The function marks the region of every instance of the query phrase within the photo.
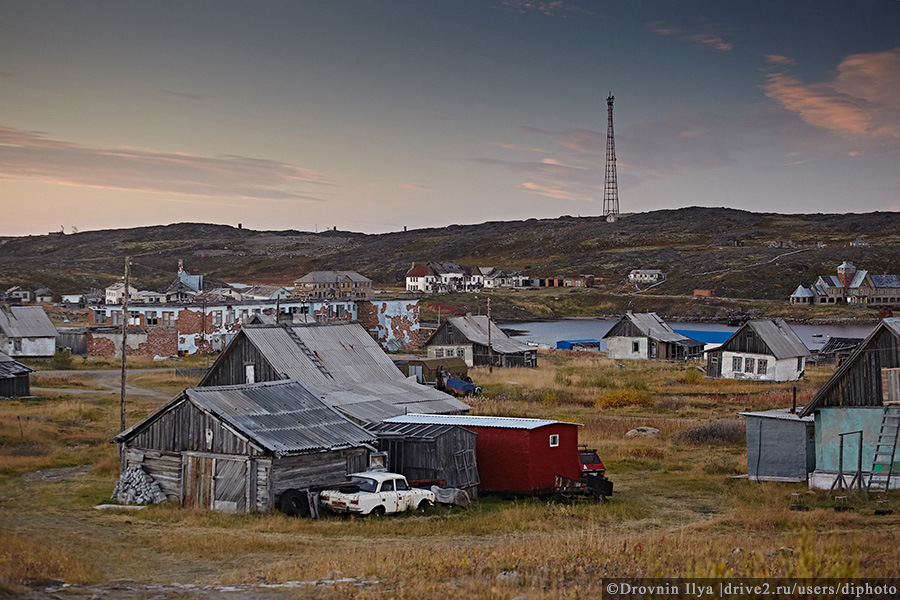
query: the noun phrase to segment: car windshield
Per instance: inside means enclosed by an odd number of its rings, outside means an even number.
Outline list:
[[[377,483],[374,479],[362,477],[355,477],[350,481],[355,484],[359,487],[360,491],[367,492],[375,492],[377,488]]]
[[[595,452],[580,452],[579,455],[582,464],[597,464],[601,462],[598,456]]]

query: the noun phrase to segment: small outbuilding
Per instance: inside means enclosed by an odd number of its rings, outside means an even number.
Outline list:
[[[57,330],[41,306],[11,306],[8,311],[0,307],[0,351],[14,358],[44,358],[51,357],[55,354],[57,346]]]
[[[0,352],[0,398],[13,398],[30,396],[30,375],[34,370],[16,361],[4,353]]]
[[[276,381],[256,384],[187,389],[147,417],[114,438],[123,448],[123,474],[131,467],[139,467],[155,481],[168,499],[180,502],[183,506],[232,513],[265,512],[283,502],[287,492],[297,493],[318,486],[343,482],[348,474],[365,470],[375,436],[337,412],[296,381]]]
[[[628,312],[604,335],[607,345],[607,358],[619,360],[637,359],[664,360],[697,360],[702,357],[704,344],[676,332],[655,313],[632,313]]]
[[[411,481],[432,482],[443,487],[453,487],[465,490],[471,499],[476,496],[479,482],[476,455],[476,433],[460,426],[445,424],[406,423],[382,423],[368,425],[367,429],[376,435],[379,450],[387,453],[387,471],[403,474]]]
[[[786,408],[755,412],[739,412],[746,420],[746,435],[748,476],[750,480],[796,482],[807,481],[808,476],[815,468],[815,439],[814,420],[811,416],[801,417],[793,410]]]
[[[441,324],[425,345],[429,358],[439,358],[449,356],[461,356],[468,366],[492,365],[498,367],[528,367],[532,368],[537,366],[537,349],[510,337],[486,316],[467,315],[460,317],[451,317]]]
[[[710,378],[737,379],[781,382],[799,380],[805,370],[805,361],[810,355],[809,350],[796,334],[782,319],[748,320],[723,344],[707,353],[707,371]]]
[[[568,350],[579,350],[600,351],[601,341],[596,339],[580,339],[578,340],[563,340],[557,341],[556,346],[557,349]]]
[[[581,424],[542,419],[459,415],[432,415],[408,414],[385,420],[389,424],[457,425],[477,434],[476,451],[478,474],[480,481],[479,491],[486,492],[540,494],[553,492],[557,475],[577,480],[580,475],[580,465],[578,457],[578,428]]]

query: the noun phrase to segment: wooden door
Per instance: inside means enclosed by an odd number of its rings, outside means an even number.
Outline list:
[[[183,506],[190,508],[210,509],[211,505],[214,459],[210,457],[183,455],[183,483]]]
[[[242,513],[247,512],[247,461],[243,459],[232,459],[217,457],[215,461],[212,493],[213,499],[212,508],[218,512],[235,513]]]

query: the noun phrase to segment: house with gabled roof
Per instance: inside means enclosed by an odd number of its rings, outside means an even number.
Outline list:
[[[694,340],[676,332],[655,313],[632,313],[628,312],[603,336],[607,343],[607,357],[618,360],[626,359],[675,360],[692,360],[702,358],[705,343]]]
[[[889,318],[881,321],[874,329],[841,364],[798,414],[802,417],[815,416],[816,470],[810,476],[810,487],[829,489],[835,481],[838,471],[843,437],[844,472],[855,472],[858,466],[864,471],[864,486],[877,460],[876,452],[884,425],[894,427],[887,432],[896,431],[896,416],[891,426],[885,416],[889,410],[897,411],[900,404],[900,318]],[[893,462],[893,475],[888,483],[891,488],[900,487],[900,462],[895,454],[877,461],[885,464],[879,465],[875,470],[889,470],[888,466]],[[863,464],[858,465],[860,455]]]
[[[301,382],[316,395],[348,417],[359,423],[379,422],[387,418],[411,412],[450,414],[467,412],[471,407],[446,393],[419,384],[403,375],[390,358],[359,323],[327,324],[282,324],[245,325],[220,355],[200,384],[204,387],[293,379]]]
[[[296,381],[275,381],[245,385],[188,388],[166,404],[114,438],[123,448],[123,473],[132,468],[139,468],[156,483],[166,497],[190,508],[210,509],[227,513],[265,512],[276,506],[288,512],[307,512],[306,491],[317,486],[339,484],[351,473],[365,470],[376,437],[345,417]]]
[[[294,281],[295,293],[314,298],[336,298],[341,297],[364,298],[372,295],[372,280],[354,271],[313,271]]]
[[[0,352],[14,358],[33,358],[50,357],[55,354],[57,346],[57,330],[41,306],[13,306],[6,310],[0,306]]]
[[[809,289],[801,285],[790,296],[790,304],[831,304],[845,302],[850,304],[884,306],[900,303],[900,276],[886,273],[879,275],[858,269],[851,263],[844,261],[837,269],[837,275],[820,275]]]
[[[450,356],[457,356],[463,358],[468,366],[487,365],[502,367],[527,367],[532,368],[537,366],[537,353],[536,348],[511,338],[486,316],[467,315],[459,317],[449,317],[425,343],[429,358],[442,358]]]
[[[713,378],[758,380],[759,381],[795,381],[801,378],[805,370],[805,361],[810,355],[809,350],[792,329],[781,319],[762,319],[746,321],[723,345],[709,351],[707,355],[708,376]]]

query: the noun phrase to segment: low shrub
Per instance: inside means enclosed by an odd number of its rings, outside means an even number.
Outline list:
[[[653,406],[653,399],[651,394],[645,390],[627,389],[618,389],[601,395],[595,403],[596,407],[605,409],[614,408],[619,408],[631,406],[647,407],[648,408]]]
[[[731,419],[722,419],[688,428],[675,435],[676,441],[703,444],[731,444],[743,442],[746,434],[743,421]]]
[[[698,385],[702,383],[705,378],[704,374],[700,371],[696,369],[690,369],[683,374],[679,381],[686,384],[693,385]]]
[[[55,355],[49,359],[48,364],[49,368],[55,370],[69,370],[73,368],[73,364],[74,358],[68,348],[63,348],[56,351]]]

